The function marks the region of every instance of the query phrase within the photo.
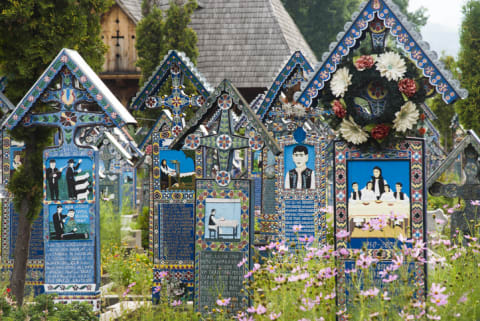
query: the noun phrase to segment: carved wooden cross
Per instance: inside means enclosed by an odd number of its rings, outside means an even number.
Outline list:
[[[118,47],[120,46],[119,41],[119,40],[124,38],[124,36],[120,36],[119,34],[119,30],[117,28],[116,35],[117,36],[112,36],[112,39],[117,39],[117,41],[116,46]]]
[[[74,140],[75,130],[80,127],[100,125],[111,125],[112,123],[110,119],[102,113],[98,112],[81,111],[82,106],[81,103],[94,102],[85,89],[80,89],[79,86],[75,86],[73,76],[67,68],[64,68],[60,71],[61,81],[60,87],[54,88],[51,87],[45,91],[41,98],[41,102],[52,103],[59,106],[59,111],[51,113],[27,114],[23,120],[25,126],[40,125],[59,127],[61,131],[61,137],[64,145],[71,146],[75,144]]]
[[[480,200],[480,188],[478,154],[471,144],[464,150],[464,155],[466,163],[464,169],[466,180],[464,185],[460,186],[453,184],[446,184],[446,185],[436,182],[429,189],[430,194],[434,196],[444,196],[449,198],[460,197],[464,199],[465,203],[465,208],[461,211],[455,211],[452,216],[451,223],[451,232],[453,236],[457,229],[465,234],[471,235],[476,234],[475,226],[479,220],[480,213],[478,213],[479,207],[471,204],[471,201]]]
[[[230,175],[229,171],[231,166],[231,162],[234,150],[249,147],[249,138],[234,135],[231,128],[230,121],[230,116],[232,103],[232,98],[227,94],[223,94],[217,101],[218,106],[222,111],[221,116],[216,134],[202,137],[200,139],[200,145],[215,149],[217,152],[219,163],[219,168],[215,178],[218,184],[224,186],[228,185],[230,181]]]
[[[180,133],[183,128],[183,112],[188,107],[200,107],[205,102],[205,98],[201,95],[193,96],[186,95],[183,90],[183,74],[178,63],[172,63],[170,69],[170,73],[172,81],[172,90],[169,96],[154,97],[150,96],[145,103],[148,108],[157,108],[155,107],[167,108],[172,112],[173,116],[172,133],[175,137]]]

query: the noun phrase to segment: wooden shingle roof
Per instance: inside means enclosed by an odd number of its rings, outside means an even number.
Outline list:
[[[141,8],[142,0],[117,0],[115,1],[136,24],[142,19],[142,15]]]
[[[308,61],[313,64],[317,64],[317,59],[296,25],[279,0],[202,0],[193,14],[190,26],[197,32],[199,55],[197,59],[197,68],[211,84],[218,84],[224,79],[229,79],[237,88],[249,88],[254,87],[268,88],[277,75],[278,69],[295,51],[302,51]],[[167,10],[170,0],[156,0],[161,10]],[[128,0],[116,0],[126,2]]]

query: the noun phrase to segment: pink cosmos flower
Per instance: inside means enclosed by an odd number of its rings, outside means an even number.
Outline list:
[[[242,266],[247,262],[247,258],[243,258],[237,265],[237,267],[241,267]]]
[[[331,267],[327,267],[327,268],[322,269],[318,272],[317,277],[317,278],[322,279],[329,279],[333,277],[337,274],[336,268],[332,269]]]
[[[382,299],[385,301],[389,301],[392,299],[388,296],[388,292],[387,291],[383,291],[385,292],[382,294]]]
[[[178,306],[182,304],[182,301],[180,300],[174,300],[173,302],[172,300],[171,306],[173,307]]]
[[[400,317],[404,320],[413,320],[415,319],[414,315],[411,315],[407,313],[402,310],[399,314]]]
[[[446,287],[442,287],[441,285],[436,283],[432,283],[430,290],[430,295],[433,296],[443,293],[446,289]]]
[[[441,320],[441,316],[437,316],[428,314],[426,315],[427,319],[432,320]]]
[[[439,295],[432,296],[430,300],[430,301],[438,306],[442,306],[447,304],[448,302],[448,295],[442,294],[437,294]]]
[[[159,278],[161,279],[166,277],[167,275],[168,277],[168,271],[161,271],[159,274]]]
[[[398,275],[394,274],[393,275],[389,275],[388,278],[384,279],[381,280],[386,283],[390,283],[396,280],[397,278],[398,280]]]
[[[356,266],[360,266],[359,267],[364,269],[368,268],[371,264],[377,261],[378,260],[374,259],[367,255],[363,254],[362,254],[356,262]]]
[[[464,294],[459,298],[457,302],[460,303],[465,303],[468,299],[466,292],[465,294]]]
[[[336,237],[340,239],[347,238],[350,234],[349,232],[345,230],[341,230],[340,232],[336,233]]]
[[[368,297],[372,297],[372,298],[377,296],[380,290],[378,288],[374,287],[374,288],[366,290],[367,291],[360,291],[360,295]]]
[[[230,303],[231,299],[232,298],[227,298],[225,299],[218,299],[216,300],[216,304],[220,306],[226,306]]]
[[[478,206],[480,206],[480,200],[472,200],[471,203],[471,205]]]
[[[274,278],[275,282],[280,283],[284,283],[286,280],[287,279],[283,276],[278,276]]]
[[[248,273],[244,275],[244,278],[248,278],[252,276],[253,274],[252,270],[251,272],[250,270]]]
[[[265,307],[261,304],[260,303],[256,309],[256,313],[260,315],[264,314],[264,312],[265,314],[267,310],[266,307]]]
[[[273,312],[269,315],[270,320],[274,320],[278,319],[281,315],[283,313],[279,312],[278,314]]]
[[[247,308],[247,312],[250,313],[256,313],[256,308],[254,306],[250,306],[252,307]]]
[[[292,229],[293,229],[294,232],[298,232],[301,231],[301,230],[303,226],[299,224],[300,225],[293,225]]]
[[[267,266],[266,270],[271,273],[274,273],[275,271],[275,266],[270,265],[268,266]]]

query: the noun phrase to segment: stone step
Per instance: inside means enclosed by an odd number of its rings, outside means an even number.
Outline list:
[[[112,305],[108,307],[106,312],[100,315],[100,321],[113,321],[117,319],[126,312],[130,312],[134,311],[140,307],[146,305],[150,305],[150,301],[123,301]]]

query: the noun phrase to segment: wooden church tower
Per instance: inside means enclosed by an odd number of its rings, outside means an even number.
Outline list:
[[[108,12],[104,14],[101,20],[102,30],[102,39],[109,48],[106,54],[102,73],[100,73],[100,77],[109,88],[119,99],[124,106],[128,105],[131,99],[138,90],[138,84],[140,76],[140,69],[135,66],[137,55],[135,47],[136,39],[136,26],[142,17],[140,8],[141,2],[133,0],[116,0],[114,4]]]

